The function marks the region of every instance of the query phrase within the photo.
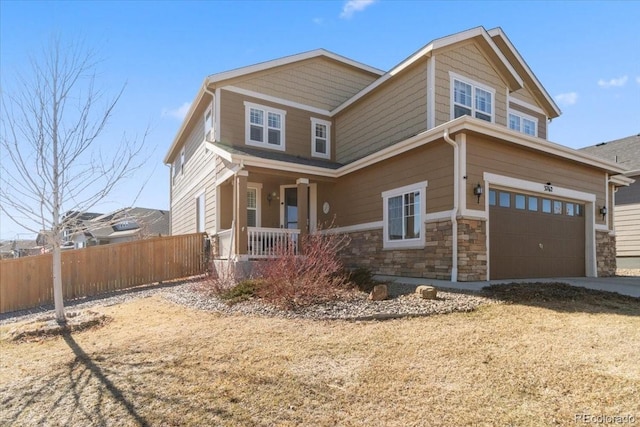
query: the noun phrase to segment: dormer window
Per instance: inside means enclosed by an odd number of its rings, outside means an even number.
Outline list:
[[[451,111],[452,119],[467,115],[481,119],[490,122],[494,122],[494,103],[495,91],[494,89],[450,72],[451,82]]]
[[[285,111],[273,108],[245,102],[246,132],[246,144],[250,145],[279,150],[285,150]]]

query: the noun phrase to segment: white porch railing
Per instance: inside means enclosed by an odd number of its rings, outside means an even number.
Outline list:
[[[282,253],[284,247],[291,244],[295,255],[297,255],[299,250],[298,246],[300,230],[296,229],[271,228],[253,227],[248,227],[248,254],[249,258],[265,258],[274,257]]]

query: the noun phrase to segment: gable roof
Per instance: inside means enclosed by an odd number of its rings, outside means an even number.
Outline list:
[[[205,80],[205,84],[210,85],[222,81],[281,66],[318,57],[326,57],[342,63],[365,71],[374,74],[383,75],[384,71],[331,52],[325,49],[316,49],[313,50],[251,65],[210,75]]]
[[[432,56],[434,51],[441,49],[466,40],[473,40],[477,41],[493,62],[499,66],[503,75],[507,81],[509,88],[514,91],[523,87],[524,83],[519,75],[510,62],[495,43],[488,32],[481,26],[441,38],[435,39],[401,62],[377,80],[372,83],[356,95],[332,111],[332,115],[336,114],[350,106],[369,93],[394,76],[400,73],[422,58]]]
[[[522,76],[524,81],[540,105],[542,105],[548,117],[553,118],[557,117],[561,115],[561,111],[557,105],[549,94],[539,81],[528,65],[500,27],[497,27],[488,31],[488,33],[497,46],[518,72]]]
[[[640,173],[640,132],[638,134],[619,139],[601,143],[591,146],[581,148],[580,151],[615,163],[629,170],[625,175],[636,174]]]

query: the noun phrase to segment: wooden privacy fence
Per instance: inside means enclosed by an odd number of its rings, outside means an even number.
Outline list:
[[[165,237],[63,251],[62,256],[62,277],[64,297],[65,301],[100,294],[151,283],[187,277],[204,273],[206,266],[205,233]],[[41,255],[0,261],[0,313],[30,308],[53,303],[52,266],[52,254]]]

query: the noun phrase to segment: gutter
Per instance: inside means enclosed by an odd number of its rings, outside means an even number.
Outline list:
[[[454,148],[454,201],[453,208],[451,212],[452,232],[452,261],[451,282],[457,282],[458,270],[458,229],[457,218],[459,211],[459,179],[460,181],[459,172],[459,146],[449,135],[449,130],[448,128],[444,130],[443,135],[444,140]]]

